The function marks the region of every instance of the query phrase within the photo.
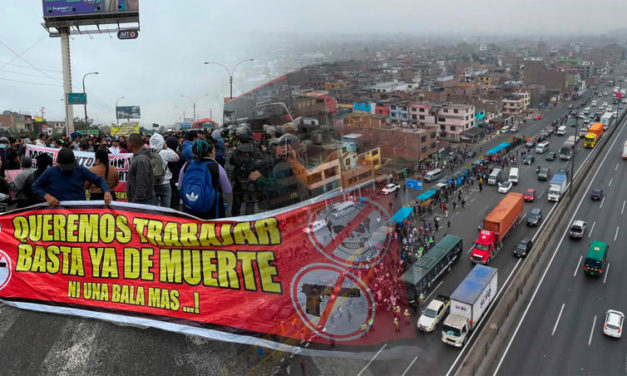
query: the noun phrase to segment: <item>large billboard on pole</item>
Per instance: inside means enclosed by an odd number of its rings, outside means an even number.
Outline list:
[[[75,16],[89,18],[93,16],[110,16],[138,13],[139,10],[138,5],[139,0],[43,0],[43,10],[44,18]]]
[[[119,106],[117,107],[116,108],[117,118],[122,119],[139,119],[140,117],[140,106]]]

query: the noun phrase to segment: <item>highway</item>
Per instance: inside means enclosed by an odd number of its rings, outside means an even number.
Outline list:
[[[623,144],[627,137],[627,126],[623,122],[608,146],[601,164],[596,168],[591,182],[574,203],[578,207],[572,218],[565,218],[559,229],[564,231],[574,218],[588,222],[588,231],[581,241],[572,240],[566,235],[561,238],[556,251],[514,335],[509,341],[506,353],[494,366],[494,375],[563,374],[627,374],[627,347],[624,343],[625,338],[618,340],[604,336],[602,331],[605,313],[609,308],[627,313],[627,296],[624,291],[627,284],[627,274],[624,269],[627,264],[626,244],[627,240],[627,225],[625,209],[627,198],[627,164],[621,157]],[[591,278],[583,273],[581,265],[592,240],[604,241],[609,244],[608,263],[605,275],[600,278]],[[600,201],[591,201],[589,192],[594,188],[604,189],[605,198]]]
[[[420,333],[416,343],[404,344],[411,346],[414,350],[403,349],[403,355],[400,360],[396,354],[392,354],[393,346],[386,346],[383,351],[373,354],[369,361],[359,362],[355,374],[372,375],[388,374],[395,375],[418,374],[434,374],[444,375],[457,365],[463,354],[461,350],[442,344],[439,330],[428,334]],[[520,169],[520,183],[512,188],[512,192],[524,193],[528,188],[535,188],[537,198],[533,203],[525,203],[522,223],[505,240],[503,249],[490,265],[499,269],[499,290],[524,260],[513,257],[513,248],[523,238],[532,238],[537,232],[543,230],[542,226],[532,228],[525,225],[527,215],[532,208],[541,208],[545,221],[555,204],[547,200],[546,195],[550,181],[538,181],[536,175],[536,166],[549,167],[553,175],[562,167],[571,167],[571,161],[545,161],[546,154],[536,154],[534,150],[519,146],[518,150],[529,150],[535,157],[535,163],[529,166],[520,164],[516,166]],[[484,217],[505,195],[497,192],[497,187],[484,185],[483,193],[479,193],[477,185],[465,190],[463,195],[467,203],[465,210],[458,207],[454,212],[449,204],[452,227],[448,232],[461,236],[464,240],[464,247],[468,252],[477,235],[477,226],[481,224]],[[450,295],[473,266],[466,253],[445,277],[442,283],[432,292],[431,297],[439,294]],[[565,102],[544,112],[542,120],[528,122],[518,133],[527,136],[535,136],[550,123],[568,112],[567,107],[571,102]],[[553,135],[550,139],[550,150],[557,152],[567,138],[576,132],[575,127],[568,127],[566,135],[562,136]],[[576,172],[591,151],[583,148],[583,139],[575,146],[574,165]],[[512,134],[504,135],[484,146],[484,151],[497,145]],[[313,363],[334,362],[333,358],[315,359]],[[605,97],[600,102],[607,101],[611,104],[611,98]],[[440,229],[437,239],[447,231]],[[503,176],[507,176],[507,168]]]
[[[214,341],[157,330],[122,326],[100,321],[26,311],[0,305],[0,313],[3,319],[0,323],[0,358],[3,364],[2,374],[90,374],[271,374],[276,361],[267,358],[268,350],[259,351],[251,346]],[[305,357],[308,370],[313,374],[320,373],[331,374],[338,373],[367,375],[446,374],[464,352],[442,344],[438,331],[430,334],[421,334],[416,341],[402,343],[402,353],[400,357],[393,344],[379,348],[357,359],[341,359],[334,357]],[[503,197],[494,186],[485,186],[481,194],[476,185],[463,192],[467,208],[451,210],[450,217],[453,226],[448,232],[463,236],[465,249],[469,249],[477,234],[477,227],[485,216]],[[554,205],[546,200],[547,182],[539,182],[535,175],[536,165],[550,166],[553,173],[570,163],[565,161],[544,162],[544,154],[536,155],[537,161],[531,166],[518,166],[521,170],[520,183],[511,190],[522,193],[528,188],[535,188],[539,197],[536,202],[524,204],[526,214],[534,207],[540,207],[546,217]],[[531,237],[541,228],[528,228],[522,224],[506,239],[504,248],[491,265],[499,268],[499,288],[522,261],[512,256],[512,251],[517,242],[524,237]],[[449,295],[473,266],[466,255],[453,268],[433,293]],[[528,136],[537,134],[547,125],[567,112],[568,101],[544,111],[542,121],[530,121],[518,132]],[[611,190],[621,186],[615,181],[606,189],[608,197],[604,203],[604,209],[617,207],[618,203],[610,200]],[[579,142],[574,161],[576,169],[588,155]],[[513,134],[505,134],[483,145],[484,151],[509,138]],[[552,136],[550,149],[556,152],[567,137]],[[616,229],[603,229],[599,219],[593,234],[601,236]],[[608,285],[620,276],[616,262],[609,274]],[[613,264],[618,252],[615,246],[610,259]],[[588,331],[592,321],[593,315],[585,318]],[[405,195],[399,194],[397,208],[401,205]],[[442,238],[445,230],[440,229],[436,239]],[[592,341],[601,340],[598,330]],[[564,314],[575,307],[571,302]],[[569,135],[575,132],[575,128],[568,128]],[[551,310],[551,322],[555,316]],[[604,306],[599,308],[599,312],[604,311]]]

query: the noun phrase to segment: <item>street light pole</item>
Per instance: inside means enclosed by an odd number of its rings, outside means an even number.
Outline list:
[[[204,62],[204,64],[209,65],[218,65],[224,68],[227,72],[229,76],[230,94],[230,99],[234,98],[233,97],[233,75],[237,67],[241,64],[247,62],[252,62],[255,60],[251,58],[252,59],[246,59],[241,61],[234,65],[232,69],[230,69],[226,66],[223,64],[216,62]]]
[[[192,98],[188,96],[184,95],[182,95],[179,97],[186,98],[187,98],[191,100],[193,104],[193,121],[196,121],[196,101]]]
[[[119,100],[124,99],[126,98],[123,96],[122,96],[118,98],[117,97],[115,106],[116,116],[116,124],[119,125],[119,120],[117,108],[118,108],[118,104]]]
[[[88,75],[92,75],[92,74],[96,75],[100,73],[98,72],[90,72],[88,73],[87,73],[83,76],[82,81],[83,92],[85,96],[85,98],[86,99],[85,79]],[[87,101],[85,100],[84,108],[85,124],[86,129],[88,126],[87,105]]]

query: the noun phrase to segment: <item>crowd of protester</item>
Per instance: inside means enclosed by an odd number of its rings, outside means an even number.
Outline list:
[[[247,124],[213,129],[156,133],[150,136],[137,133],[118,137],[75,134],[54,138],[42,133],[34,141],[28,138],[0,138],[0,201],[7,205],[16,203],[18,207],[25,207],[45,201],[56,206],[60,201],[103,200],[107,203],[116,199],[115,191],[120,181],[121,172],[109,161],[111,155],[133,153],[126,176],[126,199],[132,203],[157,205],[187,212],[204,219],[210,219],[249,214],[275,209],[298,202],[307,197],[306,185],[308,172],[298,159],[300,140],[293,126],[266,126],[255,135]],[[78,165],[75,152],[94,152],[95,162],[88,168]],[[56,164],[43,150],[35,148],[28,155],[26,150],[28,145],[58,149]],[[20,169],[20,173],[12,180],[4,171]]]

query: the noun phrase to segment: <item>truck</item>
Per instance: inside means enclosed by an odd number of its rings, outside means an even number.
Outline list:
[[[503,239],[508,235],[512,228],[518,225],[523,212],[524,201],[522,193],[509,192],[500,202],[484,219],[483,225],[480,229],[478,238],[474,243],[470,256],[470,260],[474,263],[479,263],[487,265],[496,255],[502,247]]]
[[[426,332],[430,332],[434,331],[439,322],[445,317],[449,310],[450,304],[450,298],[443,295],[439,295],[431,301],[426,308],[422,313],[417,322],[417,326],[418,330]]]
[[[467,341],[470,336],[470,332],[474,329],[496,296],[498,287],[498,273],[496,268],[480,265],[476,265],[455,290],[451,296],[450,301],[450,313],[446,318],[442,326],[442,341],[447,344],[461,348]]]
[[[622,158],[624,159],[627,159],[627,141],[626,142],[625,140],[622,154]]]
[[[584,139],[584,148],[594,148],[598,140],[599,140],[603,133],[604,128],[603,127],[603,123],[596,122],[590,126],[586,135]]]
[[[577,140],[577,136],[569,136],[562,146],[559,151],[559,155],[561,160],[570,160],[571,156],[572,156],[574,147]]]
[[[567,184],[567,176],[564,174],[557,174],[551,179],[549,189],[547,194],[547,198],[549,201],[558,202],[566,190]]]
[[[600,121],[603,125],[604,130],[608,130],[607,129],[611,124],[614,114],[611,112],[607,112],[603,114],[600,120]]]

